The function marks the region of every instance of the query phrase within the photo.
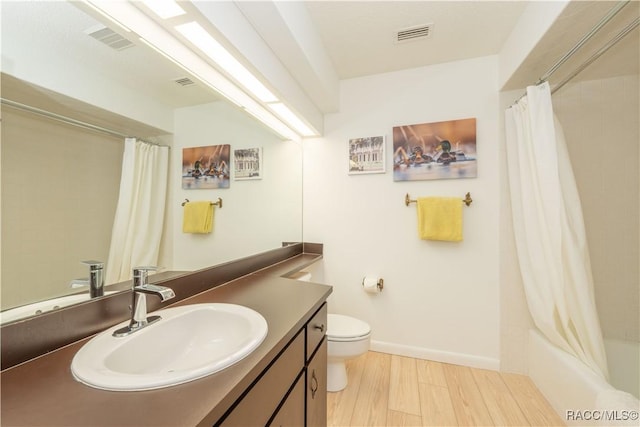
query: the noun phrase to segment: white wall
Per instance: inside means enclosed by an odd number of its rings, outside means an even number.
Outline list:
[[[498,155],[499,121],[497,57],[493,56],[342,81],[340,112],[325,117],[325,137],[304,141],[304,241],[325,243],[323,265],[314,270],[316,279],[335,286],[329,301],[329,311],[356,316],[370,323],[373,331],[373,349],[444,361],[497,369],[499,353],[499,214]],[[392,181],[392,126],[466,118],[477,118],[478,178],[471,179],[401,182]],[[459,243],[422,241],[417,237],[415,205],[404,206],[404,196],[463,196],[469,190],[475,202],[464,210],[464,241]],[[373,175],[347,175],[347,140],[352,137],[387,135],[387,173]],[[377,274],[385,279],[385,289],[380,295],[365,294],[359,285],[365,274]]]
[[[285,241],[302,241],[302,197],[301,144],[289,141],[282,141],[244,112],[226,102],[217,102],[204,105],[175,110],[174,137],[171,159],[171,228],[173,235],[173,270],[194,270],[279,247]],[[182,148],[214,145],[231,144],[231,150],[242,148],[263,147],[264,177],[260,180],[236,181],[231,177],[230,188],[187,190],[181,189]],[[216,201],[219,196],[223,199],[223,209],[215,208],[213,233],[209,234],[182,234],[183,209],[180,203],[186,198],[192,201],[203,200]]]

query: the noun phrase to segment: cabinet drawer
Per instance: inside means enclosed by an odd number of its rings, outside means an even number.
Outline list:
[[[304,333],[299,333],[296,337],[268,370],[249,391],[233,410],[226,419],[222,421],[221,426],[264,426],[275,412],[278,406],[298,375],[304,368]]]
[[[313,353],[325,336],[327,328],[327,304],[325,303],[308,322],[306,326],[306,358],[307,362],[312,357]]]

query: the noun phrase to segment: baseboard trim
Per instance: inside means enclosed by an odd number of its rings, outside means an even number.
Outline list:
[[[472,367],[474,368],[487,369],[499,371],[500,364],[499,359],[485,357],[459,353],[450,352],[425,348],[372,340],[369,350],[373,351],[416,358]]]

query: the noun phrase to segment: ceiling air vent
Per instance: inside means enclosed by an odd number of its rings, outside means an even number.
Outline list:
[[[181,78],[175,79],[174,82],[181,86],[190,86],[195,84],[195,82],[189,78],[187,77],[183,77]]]
[[[415,40],[424,39],[430,37],[432,33],[433,29],[433,24],[431,23],[429,24],[425,24],[402,29],[396,31],[395,38],[395,43],[402,43]]]
[[[108,28],[102,25],[99,25],[85,30],[85,33],[97,40],[105,44],[111,48],[120,51],[128,48],[135,45],[127,39],[123,37],[119,34]]]

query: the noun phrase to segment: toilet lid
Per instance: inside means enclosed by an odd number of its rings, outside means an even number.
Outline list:
[[[353,338],[365,336],[370,333],[370,326],[364,321],[344,315],[334,314],[328,314],[327,336],[337,338]]]

